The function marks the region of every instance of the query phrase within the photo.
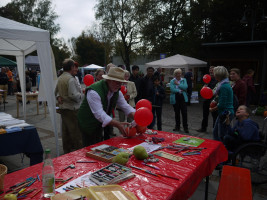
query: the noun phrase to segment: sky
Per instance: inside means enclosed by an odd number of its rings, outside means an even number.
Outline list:
[[[55,36],[58,38],[64,38],[66,41],[72,37],[78,37],[81,33],[82,31],[87,29],[93,25],[96,21],[94,15],[94,7],[97,1],[93,0],[51,0],[52,4],[52,6],[59,17],[58,18],[55,22],[59,24],[61,29],[59,33]],[[1,0],[0,3],[0,7],[4,6],[8,3],[12,1],[10,0]]]

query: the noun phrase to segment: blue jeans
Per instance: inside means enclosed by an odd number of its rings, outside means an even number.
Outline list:
[[[226,134],[227,136],[227,130],[228,130],[227,126],[224,122],[224,120],[221,120],[221,115],[219,115],[216,120],[215,125],[213,131],[213,136],[214,140],[220,141],[223,142],[223,139]],[[230,122],[231,122],[233,118],[233,114],[230,114],[229,116]]]

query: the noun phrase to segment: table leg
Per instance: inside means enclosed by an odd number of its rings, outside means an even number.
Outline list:
[[[37,115],[39,115],[39,105],[38,98],[36,99],[37,109]]]
[[[208,194],[209,180],[209,176],[206,176],[205,190],[205,200],[208,200]]]

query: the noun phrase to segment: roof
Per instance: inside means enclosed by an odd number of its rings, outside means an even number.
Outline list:
[[[0,66],[17,66],[17,63],[4,57],[0,56]]]
[[[25,64],[28,65],[39,65],[39,61],[38,56],[27,56],[25,59]]]
[[[162,59],[147,63],[146,64],[147,67],[151,67],[149,66],[156,68],[160,67],[165,68],[176,68],[181,67],[179,68],[192,67],[206,67],[207,62],[198,59],[182,55],[178,54]]]

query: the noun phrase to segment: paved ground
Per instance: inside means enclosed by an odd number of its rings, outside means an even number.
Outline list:
[[[56,155],[55,139],[51,123],[49,113],[45,118],[44,113],[44,107],[40,105],[40,115],[36,115],[36,103],[32,101],[31,103],[27,105],[27,117],[26,122],[33,125],[37,128],[44,149],[50,147],[55,157]],[[199,129],[202,118],[202,101],[198,104],[193,104],[188,107],[188,113],[189,135],[205,138],[212,139],[212,132],[211,115],[210,118],[210,123],[206,133],[199,133],[195,130]],[[22,157],[24,156],[19,154],[17,155],[0,157],[0,163],[4,163],[8,168],[9,173],[29,166],[29,159],[26,157]],[[172,106],[169,105],[168,99],[167,98],[163,108],[163,131],[171,132],[174,127],[174,114]],[[218,171],[214,171],[210,178],[209,191],[209,199],[215,199],[219,183]],[[267,199],[267,184],[259,186],[253,186],[253,200],[260,200]],[[10,114],[14,117],[16,117],[16,105],[15,96],[8,96],[7,101],[5,112]],[[199,186],[195,193],[190,199],[193,200],[204,199],[205,182],[204,184],[204,180]],[[252,119],[258,122],[261,128],[262,126],[263,118],[258,116],[252,116]],[[59,139],[59,145],[60,155],[64,154],[63,153],[62,144],[61,136]],[[23,119],[22,106],[20,104],[20,119]],[[3,110],[3,105],[0,106],[0,112],[4,111]],[[59,125],[60,123],[60,119],[58,114],[57,119]],[[114,129],[116,134],[118,134],[118,130]],[[185,134],[182,129],[180,133]]]

